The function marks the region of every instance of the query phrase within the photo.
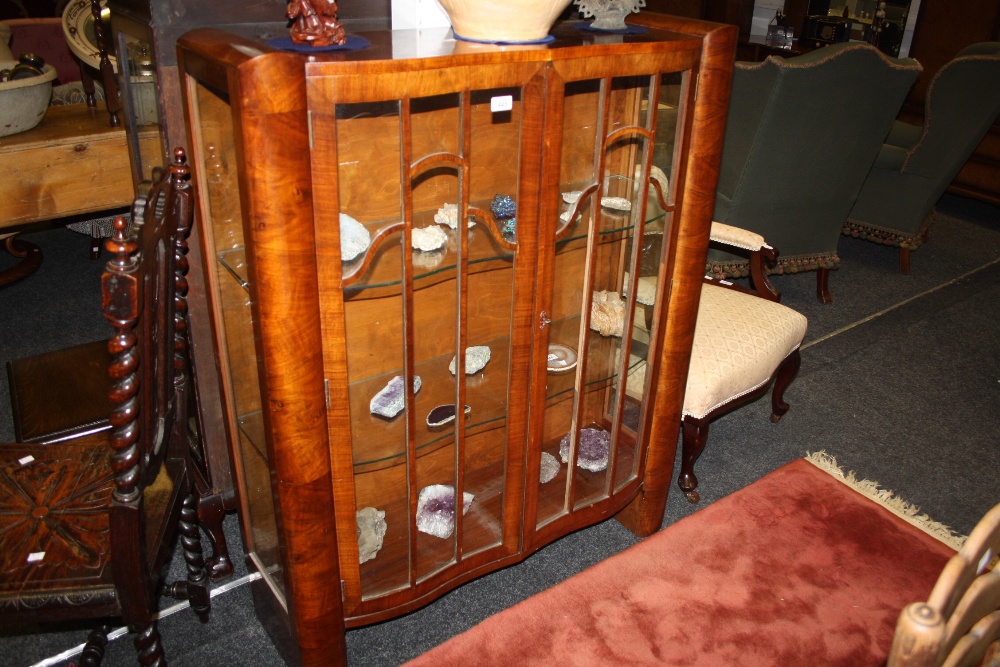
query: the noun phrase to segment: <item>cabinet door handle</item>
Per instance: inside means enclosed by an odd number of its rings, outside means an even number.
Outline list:
[[[544,329],[551,323],[551,319],[548,316],[546,311],[542,311],[539,317],[540,329]]]

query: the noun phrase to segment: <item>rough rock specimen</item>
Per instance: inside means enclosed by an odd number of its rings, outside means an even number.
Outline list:
[[[340,217],[341,253],[342,261],[352,261],[365,251],[371,243],[371,237],[369,231],[358,220],[347,214],[341,212]]]
[[[387,525],[384,519],[386,512],[372,507],[366,507],[356,512],[357,528],[357,534],[359,546],[359,562],[364,563],[374,558],[382,547]]]
[[[610,440],[609,432],[593,428],[584,428],[579,433],[577,466],[593,472],[603,471],[607,468]],[[569,463],[570,434],[566,434],[560,442],[560,457],[564,463]]]
[[[424,252],[429,252],[437,250],[445,246],[448,239],[447,234],[439,225],[432,225],[422,228],[414,228],[411,233],[411,244],[414,249]]]
[[[458,208],[457,204],[445,203],[434,216],[434,223],[446,225],[452,229],[457,229]],[[475,223],[471,216],[468,222],[468,227],[473,227]]]
[[[547,483],[556,477],[561,467],[559,461],[551,454],[547,452],[541,452],[540,483]]]
[[[605,336],[622,336],[625,316],[625,302],[618,293],[607,291],[594,291],[592,300],[590,328]]]
[[[466,348],[465,356],[465,371],[466,375],[473,375],[481,370],[489,361],[491,357],[491,349],[487,346],[474,346]],[[452,374],[456,374],[457,360],[457,356],[450,361],[449,369]]]
[[[370,413],[390,418],[397,416],[405,408],[405,400],[404,381],[402,376],[396,376],[370,400]],[[413,381],[414,394],[420,391],[421,384],[421,376],[414,376]]]
[[[561,194],[564,201],[569,204],[574,204],[578,201],[582,194],[582,191],[568,191]]]
[[[611,197],[607,196],[602,198],[601,201],[602,206],[617,210],[626,211],[630,211],[632,207],[631,203],[628,199],[620,197]]]
[[[453,486],[436,484],[425,487],[419,492],[416,517],[416,528],[422,532],[442,538],[449,538],[455,529],[455,490]],[[473,494],[466,492],[463,496],[463,515],[469,511],[474,498]]]

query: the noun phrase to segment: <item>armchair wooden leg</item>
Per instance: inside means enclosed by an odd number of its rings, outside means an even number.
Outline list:
[[[799,349],[796,349],[784,360],[778,370],[772,395],[772,410],[771,421],[776,424],[789,409],[789,405],[783,401],[783,395],[785,390],[791,383],[798,371],[801,363],[801,359]]]
[[[14,257],[22,258],[22,261],[13,267],[0,271],[0,288],[22,280],[36,271],[42,263],[43,256],[40,248],[34,244],[9,235],[4,241],[6,251]]]
[[[820,268],[817,272],[817,297],[822,303],[829,304],[833,301],[832,296],[829,290],[829,281],[830,269],[826,268]]]
[[[910,248],[900,247],[899,264],[899,268],[901,273],[905,275],[910,275],[910,258],[911,252]]]
[[[207,562],[209,574],[212,580],[218,580],[230,576],[233,571],[233,567],[228,550],[226,539],[223,529],[223,522],[226,512],[222,496],[218,494],[201,496],[198,507],[198,518],[202,529],[208,537],[212,547],[212,553]]]
[[[706,444],[709,430],[709,418],[698,419],[690,416],[684,416],[682,422],[682,429],[683,437],[682,446],[681,469],[678,479],[678,485],[684,493],[687,500],[693,504],[700,501],[700,496],[696,491],[698,480],[694,473],[694,466]]]

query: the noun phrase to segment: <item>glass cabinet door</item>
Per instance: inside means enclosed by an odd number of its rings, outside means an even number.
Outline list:
[[[540,224],[543,288],[539,290],[540,332],[536,361],[545,356],[545,380],[536,384],[532,404],[532,433],[543,446],[530,454],[539,478],[529,480],[527,520],[541,533],[552,531],[579,511],[600,511],[602,501],[636,490],[641,478],[648,425],[650,382],[657,360],[648,358],[662,326],[656,294],[664,289],[669,257],[669,232],[675,208],[672,174],[678,174],[677,149],[684,136],[682,125],[690,75],[683,69],[661,76],[652,62],[630,75],[627,66],[615,68],[626,76],[591,78],[574,74],[572,64],[555,64],[566,81],[555,87],[562,107],[546,131],[561,135],[558,174],[549,174],[543,193]]]
[[[375,74],[355,78],[310,76],[308,93],[312,127],[314,203],[328,377],[336,377],[346,358],[346,381],[330,382],[330,424],[349,424],[350,433],[331,432],[336,487],[353,489],[353,507],[338,508],[338,533],[357,536],[350,549],[341,549],[341,571],[349,607],[362,614],[379,608],[380,598],[404,589],[429,589],[454,576],[454,567],[516,553],[520,528],[521,468],[526,429],[523,417],[527,397],[530,339],[516,334],[529,318],[534,273],[537,161],[525,157],[524,147],[540,122],[542,64],[463,68],[413,84],[420,74]],[[405,90],[420,90],[419,96],[402,96]]]
[[[205,253],[215,259],[205,277],[212,297],[222,372],[222,388],[226,404],[233,407],[227,416],[232,451],[236,460],[235,474],[244,502],[243,525],[248,554],[281,603],[285,605],[285,591],[280,562],[279,545],[262,409],[252,307],[254,288],[250,281],[238,176],[239,164],[234,139],[233,114],[228,96],[189,77],[187,81],[192,133],[190,140],[201,209],[198,218]]]

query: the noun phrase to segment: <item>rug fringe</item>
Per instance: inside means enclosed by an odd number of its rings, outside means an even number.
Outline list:
[[[944,524],[934,520],[916,506],[895,495],[893,491],[880,488],[878,482],[871,480],[858,480],[853,471],[845,472],[837,463],[835,457],[822,450],[815,452],[807,452],[805,459],[873,501],[877,502],[896,515],[958,551],[966,540],[967,536],[957,534]]]

